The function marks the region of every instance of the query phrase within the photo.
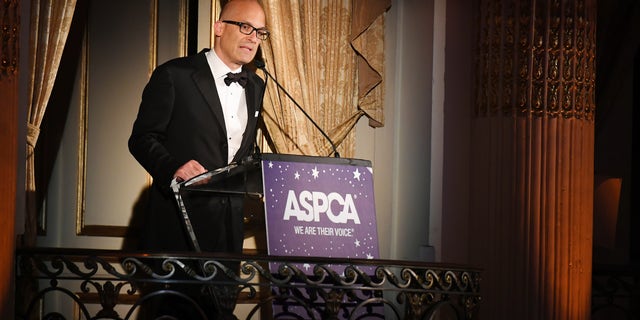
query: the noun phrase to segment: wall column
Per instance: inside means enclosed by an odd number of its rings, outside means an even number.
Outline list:
[[[480,319],[590,319],[593,209],[596,0],[480,0],[477,21],[476,99],[473,112],[472,131],[470,246],[472,263],[484,268],[481,289],[483,299],[480,309]]]
[[[0,214],[0,258],[3,262],[0,266],[0,319],[14,319],[14,275],[15,229],[18,147],[18,63],[19,1],[1,1],[0,6],[0,15],[2,22],[2,35],[0,45],[0,100],[2,104],[0,108],[0,165]]]

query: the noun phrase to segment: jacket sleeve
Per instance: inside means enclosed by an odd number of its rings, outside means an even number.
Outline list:
[[[153,178],[163,191],[168,192],[173,175],[181,165],[165,146],[167,131],[175,105],[175,87],[168,66],[159,66],[153,73],[143,92],[140,106],[128,143],[129,151]]]

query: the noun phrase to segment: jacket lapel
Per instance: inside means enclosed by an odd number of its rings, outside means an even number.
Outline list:
[[[201,93],[206,101],[216,120],[226,135],[226,129],[222,107],[220,102],[215,83],[205,56],[203,52],[197,55],[196,64],[196,71],[193,73],[192,78]]]
[[[262,89],[253,78],[256,77],[253,72],[249,71],[251,75],[245,89],[245,94],[247,106],[247,124],[240,148],[238,154],[244,154],[243,150],[247,148],[251,149],[253,145],[254,141],[257,122],[259,114],[260,94]]]

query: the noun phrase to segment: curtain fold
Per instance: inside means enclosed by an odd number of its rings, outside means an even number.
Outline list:
[[[75,8],[76,0],[32,0],[30,25],[31,35],[31,47],[29,53],[29,67],[30,72],[28,92],[26,171],[26,210],[27,208],[23,246],[34,246],[36,240],[38,223],[35,199],[35,189],[34,150],[37,143],[41,125],[54,83]]]
[[[263,0],[268,26],[273,36],[262,44],[263,55],[268,69],[287,90],[300,105],[316,122],[339,148],[341,154],[348,157],[354,153],[354,141],[353,128],[361,116],[365,115],[373,119],[372,124],[382,125],[382,83],[384,52],[384,24],[383,13],[390,7],[390,0],[359,1],[355,0],[291,1]],[[297,154],[327,156],[332,153],[332,147],[319,131],[274,83],[269,82],[264,104],[263,114],[268,135],[274,152]]]
[[[381,84],[384,80],[384,34],[385,18],[384,14],[391,6],[391,0],[378,0],[374,1],[364,0],[353,0],[352,38],[351,44],[355,52],[358,69],[358,103],[359,107],[369,119],[370,127],[382,127],[384,123],[383,106],[384,88]]]

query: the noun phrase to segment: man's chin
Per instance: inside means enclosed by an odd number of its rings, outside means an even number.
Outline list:
[[[247,64],[253,61],[253,60],[255,56],[255,52],[250,53],[252,54],[243,55],[239,60],[241,65]]]
[[[253,61],[253,57],[252,59],[246,61],[242,63],[243,65],[251,63]]]

